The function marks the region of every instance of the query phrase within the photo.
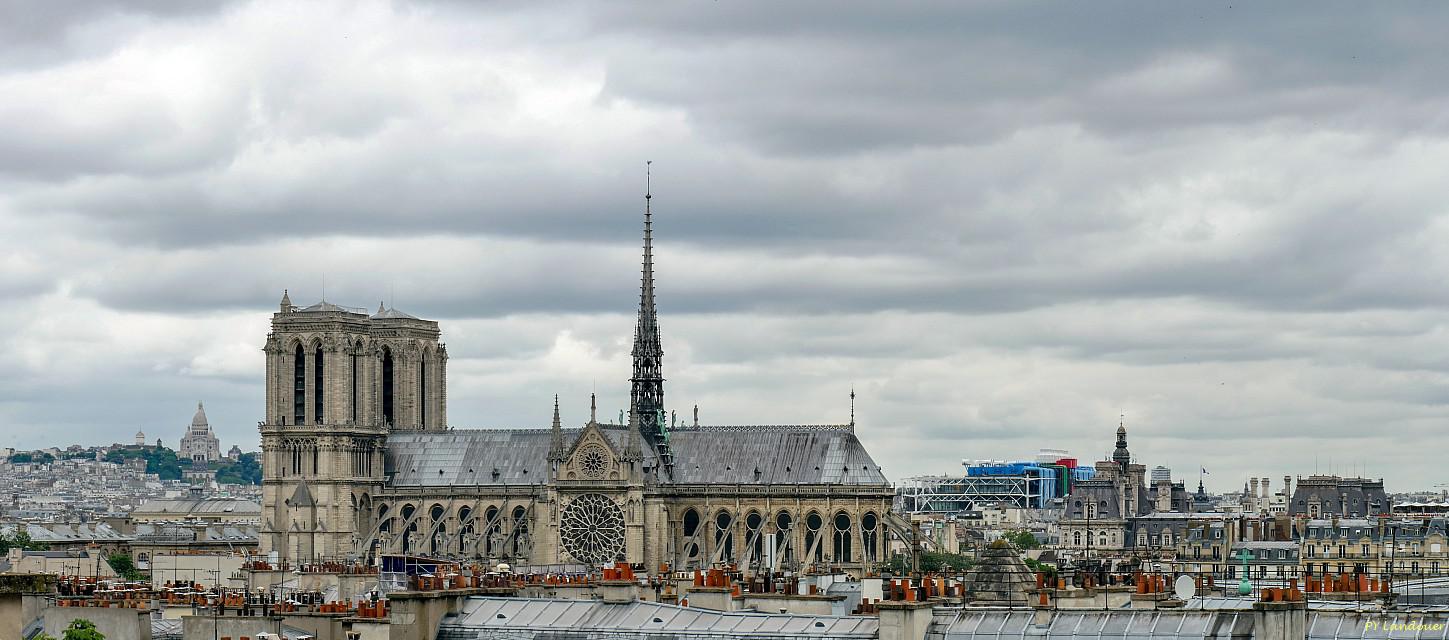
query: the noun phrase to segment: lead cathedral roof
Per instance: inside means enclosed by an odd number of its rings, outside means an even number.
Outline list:
[[[846,426],[775,425],[740,427],[683,427],[669,431],[675,461],[673,474],[664,481],[675,484],[815,484],[888,485],[888,481],[853,432]],[[481,486],[542,484],[549,481],[548,454],[551,442],[549,429],[483,429],[436,432],[397,432],[387,436],[386,469],[393,486],[435,486],[448,485]],[[617,425],[598,425],[620,452],[627,445],[628,427]],[[652,451],[646,445],[643,462],[647,468],[658,465]],[[572,442],[582,429],[563,429],[565,439]]]

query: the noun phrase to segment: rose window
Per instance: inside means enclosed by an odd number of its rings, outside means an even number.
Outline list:
[[[594,443],[585,447],[580,453],[579,458],[580,464],[585,476],[596,479],[604,477],[607,465],[608,456],[601,446]]]
[[[573,500],[562,510],[559,529],[561,540],[566,551],[577,560],[584,563],[597,564],[615,561],[622,555],[625,543],[625,524],[622,510],[613,500],[601,494],[592,493],[580,495]]]

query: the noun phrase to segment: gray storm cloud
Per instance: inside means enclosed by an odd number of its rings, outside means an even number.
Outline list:
[[[1023,5],[1019,3],[672,3],[262,3],[60,3],[0,8],[0,293],[9,312],[0,317],[0,446],[125,442],[137,427],[174,441],[200,398],[225,441],[255,447],[265,324],[281,293],[372,308],[380,300],[442,323],[450,351],[450,416],[466,427],[544,425],[556,392],[579,421],[595,388],[604,407],[622,407],[637,274],[643,160],[654,160],[661,307],[670,401],[713,422],[841,422],[855,386],[863,436],[891,477],[952,469],[961,458],[1011,458],[1061,446],[1088,460],[1101,454],[1125,411],[1135,452],[1150,464],[1212,468],[1216,489],[1234,488],[1242,476],[1364,467],[1400,488],[1429,485],[1435,468],[1412,453],[1441,445],[1449,388],[1444,242],[1449,239],[1444,38],[1440,5]]]

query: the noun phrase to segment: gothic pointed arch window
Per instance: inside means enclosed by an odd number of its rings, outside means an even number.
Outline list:
[[[879,561],[879,518],[875,512],[867,512],[862,516],[861,521],[864,561],[873,563]]]
[[[412,537],[417,529],[417,522],[413,518],[417,508],[410,504],[405,504],[400,511],[400,515],[403,522],[407,524],[399,534],[402,536],[401,547],[404,553],[412,552],[412,546],[413,542]]]
[[[491,558],[497,557],[501,549],[502,527],[502,521],[499,508],[495,506],[489,506],[485,511],[484,517],[485,525],[483,536],[483,547],[485,556]]]
[[[531,539],[529,535],[529,524],[527,518],[527,510],[522,506],[517,506],[512,510],[513,524],[512,547],[512,556],[516,558],[526,557],[531,547]]]
[[[428,369],[430,360],[426,349],[421,354],[421,360],[419,364],[419,369],[418,405],[420,414],[420,425],[423,429],[427,427],[427,413],[428,401],[427,391]]]
[[[440,504],[435,504],[430,508],[429,515],[430,529],[433,533],[428,541],[429,549],[429,553],[436,555],[443,551],[440,548],[440,541],[445,537],[446,531],[446,524],[444,520],[446,513],[445,508]]]
[[[372,500],[368,494],[364,493],[359,496],[353,495],[353,507],[356,521],[355,530],[362,532],[368,531],[369,526],[368,519],[370,518],[372,510]]]
[[[806,529],[805,534],[805,554],[814,562],[823,562],[824,558],[823,545],[821,541],[821,531],[824,523],[823,519],[819,513],[812,511],[805,518]]]
[[[457,518],[459,523],[459,534],[466,536],[473,535],[476,531],[475,523],[471,520],[474,514],[472,508],[468,506],[459,507]]]
[[[760,566],[765,557],[764,531],[763,533],[764,518],[758,511],[750,511],[745,517],[746,544],[749,549],[751,565]]]
[[[382,407],[384,422],[390,427],[394,422],[394,359],[390,347],[384,346],[382,351],[381,382]]]
[[[693,561],[698,559],[700,550],[697,537],[699,533],[701,522],[701,516],[695,508],[689,508],[684,513],[681,520],[681,529],[684,554],[686,561]]]
[[[716,556],[720,561],[731,562],[735,560],[734,538],[733,534],[734,528],[734,516],[725,510],[720,510],[715,517],[715,541]]]
[[[359,382],[358,350],[362,347],[360,342],[356,345],[352,346],[348,349],[350,364],[350,403],[351,419],[353,424],[357,424],[358,420]]]
[[[305,424],[306,382],[306,353],[300,342],[296,347],[294,353],[294,399],[293,416],[294,424],[299,425]]]
[[[383,504],[378,507],[377,516],[379,524],[378,529],[380,533],[389,533],[392,529],[392,519],[389,515],[389,505]]]
[[[853,562],[852,536],[853,530],[851,516],[844,511],[839,511],[833,519],[833,561],[839,563],[848,563]]]
[[[322,347],[320,343],[315,348],[313,360],[314,384],[314,424],[325,424],[324,413],[325,404],[324,400],[325,380],[324,374],[325,364]]]
[[[794,548],[793,541],[793,519],[790,513],[786,511],[782,511],[777,514],[775,521],[776,529],[778,535],[777,544],[779,560],[782,565],[794,562],[793,553]]]

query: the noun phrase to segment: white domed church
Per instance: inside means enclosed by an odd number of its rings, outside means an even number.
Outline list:
[[[197,410],[180,443],[178,454],[179,458],[197,463],[207,463],[219,460],[221,456],[218,439],[211,430],[202,402],[198,402]],[[142,437],[138,432],[138,438]]]

